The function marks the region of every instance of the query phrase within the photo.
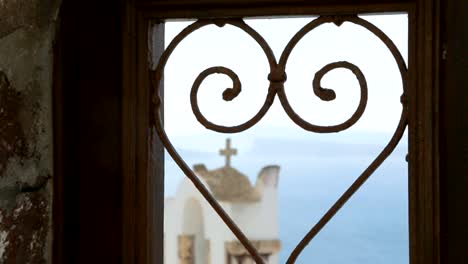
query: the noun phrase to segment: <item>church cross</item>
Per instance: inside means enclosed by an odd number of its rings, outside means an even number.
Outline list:
[[[220,151],[220,155],[225,156],[226,162],[226,167],[230,167],[231,163],[231,156],[236,155],[237,155],[237,149],[232,149],[231,146],[231,140],[232,139],[228,138],[226,140],[226,149],[221,149]]]

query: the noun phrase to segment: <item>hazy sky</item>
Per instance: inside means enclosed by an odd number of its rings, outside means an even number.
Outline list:
[[[366,78],[369,90],[368,104],[363,116],[349,131],[354,132],[393,132],[399,119],[401,111],[400,97],[402,92],[401,80],[397,66],[391,54],[380,40],[364,28],[345,22],[340,28],[330,23],[321,26],[312,31],[301,40],[292,52],[286,68],[288,78],[284,88],[294,110],[306,120],[321,125],[331,125],[343,122],[353,114],[359,102],[359,87],[357,79],[349,70],[339,69],[329,72],[322,80],[322,86],[334,89],[337,95],[335,101],[325,102],[316,97],[312,89],[312,80],[316,72],[328,63],[346,60],[358,66]],[[166,130],[171,137],[183,137],[197,135],[215,135],[206,131],[196,120],[190,107],[190,90],[195,79],[206,68],[217,66],[227,67],[236,72],[242,82],[242,91],[238,97],[230,102],[225,102],[221,96],[224,89],[231,86],[231,80],[226,76],[218,74],[206,78],[199,90],[199,103],[202,113],[212,122],[224,125],[235,125],[245,122],[257,112],[264,102],[269,83],[267,79],[269,68],[266,57],[258,44],[243,31],[230,25],[220,28],[210,25],[193,33],[180,43],[168,61],[165,71],[165,122]],[[296,32],[315,17],[306,18],[254,19],[245,21],[260,33],[272,48],[278,61],[285,46]],[[362,16],[383,30],[392,39],[407,61],[407,14],[394,15]],[[264,118],[257,126],[264,130],[287,131],[280,134],[286,137],[297,127],[284,112],[277,98],[273,106]],[[166,22],[166,45],[185,27],[193,22]]]
[[[344,132],[328,134],[310,133],[297,126],[288,117],[277,100],[264,118],[254,127],[241,133],[228,135],[206,130],[196,119],[190,107],[190,90],[196,77],[207,68],[215,66],[229,67],[237,73],[242,83],[242,93],[231,102],[224,102],[221,95],[225,88],[231,87],[231,79],[219,73],[206,78],[199,90],[199,103],[202,113],[211,121],[218,124],[231,125],[243,123],[254,115],[264,102],[269,83],[267,79],[269,68],[266,57],[257,43],[241,30],[228,25],[223,28],[208,26],[193,33],[178,46],[168,61],[165,71],[165,126],[169,137],[177,149],[206,153],[205,157],[183,155],[189,165],[202,162],[210,168],[223,166],[224,158],[218,156],[218,150],[223,147],[226,137],[231,137],[235,148],[239,149],[239,155],[233,158],[234,165],[254,179],[258,168],[261,164],[256,164],[252,170],[247,167],[253,164],[242,162],[243,158],[259,150],[259,142],[271,141],[271,148],[282,148],[286,144],[294,144],[299,148],[309,146],[320,147],[343,143],[343,147],[372,145],[369,157],[374,158],[388,141],[396,127],[401,113],[400,96],[402,92],[401,80],[397,66],[391,54],[380,40],[365,29],[346,22],[341,27],[330,24],[323,25],[306,35],[294,49],[286,66],[288,79],[285,85],[286,92],[292,106],[304,119],[315,124],[330,125],[343,122],[353,114],[359,101],[359,88],[357,79],[350,71],[343,69],[331,71],[322,80],[322,85],[335,90],[337,97],[335,101],[325,102],[316,97],[312,89],[312,80],[316,72],[328,63],[346,60],[360,67],[367,81],[369,92],[367,108],[359,121],[352,127]],[[261,34],[273,50],[278,60],[285,46],[296,32],[314,18],[271,19],[256,19],[245,21]],[[387,34],[394,42],[406,60],[407,56],[407,14],[397,15],[363,16]],[[166,177],[166,194],[173,194],[183,176],[170,157],[166,155],[166,167],[170,177]],[[166,45],[185,27],[193,22],[166,22]],[[403,160],[406,152],[402,150],[397,159]],[[278,162],[273,155],[268,162]],[[405,140],[402,147],[407,149]]]

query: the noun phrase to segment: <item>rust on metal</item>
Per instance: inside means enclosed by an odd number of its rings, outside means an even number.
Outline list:
[[[163,53],[156,68],[152,73],[152,84],[154,124],[160,139],[168,152],[184,173],[192,182],[257,263],[261,264],[265,263],[261,255],[245,235],[224,210],[174,148],[163,127],[161,112],[160,84],[167,61],[180,42],[193,32],[205,26],[213,24],[222,27],[227,24],[240,28],[254,39],[263,50],[269,63],[270,71],[268,78],[270,82],[267,95],[262,107],[251,119],[239,125],[233,126],[220,126],[206,119],[200,111],[197,98],[199,89],[204,79],[212,74],[225,74],[233,81],[233,87],[225,89],[223,93],[223,99],[227,101],[233,100],[242,92],[241,83],[238,77],[232,70],[222,66],[212,67],[205,70],[197,77],[192,87],[190,95],[192,109],[198,121],[208,129],[222,133],[237,133],[247,130],[259,122],[266,115],[277,95],[283,108],[292,121],[305,130],[317,133],[331,133],[343,131],[351,127],[360,119],[366,108],[368,93],[366,79],[358,66],[346,61],[334,62],[326,65],[316,73],[312,83],[314,94],[324,101],[333,101],[337,96],[331,88],[325,88],[320,85],[321,80],[329,71],[339,68],[349,69],[356,77],[360,86],[360,99],[358,107],[348,120],[340,124],[329,126],[321,126],[309,123],[300,117],[290,105],[285,92],[285,83],[287,79],[286,68],[289,56],[296,45],[304,36],[314,29],[323,24],[330,23],[340,26],[345,22],[350,22],[365,28],[379,38],[385,45],[394,57],[401,75],[403,87],[403,94],[401,98],[402,110],[398,125],[391,139],[380,153],[314,226],[310,230],[293,250],[286,263],[293,264],[307,245],[320,231],[393,151],[402,137],[407,125],[407,102],[406,98],[407,86],[407,68],[401,54],[391,39],[383,32],[373,24],[355,15],[336,15],[332,16],[322,16],[312,21],[299,30],[289,42],[281,55],[278,63],[270,47],[263,37],[241,19],[201,19],[188,26],[175,37]]]

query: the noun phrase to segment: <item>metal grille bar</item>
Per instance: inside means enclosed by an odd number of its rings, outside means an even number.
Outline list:
[[[319,86],[323,76],[333,69],[340,68],[348,69],[355,75],[359,82],[361,92],[359,105],[350,118],[343,123],[331,126],[321,126],[309,123],[300,117],[292,108],[285,93],[284,86],[286,79],[286,67],[289,56],[296,45],[305,35],[317,27],[326,23],[333,23],[340,27],[345,21],[364,27],[380,39],[386,46],[394,57],[400,71],[403,87],[403,93],[401,97],[402,111],[398,125],[391,139],[382,151],[310,230],[291,253],[286,264],[293,264],[307,245],[321,230],[393,151],[402,137],[407,125],[407,67],[400,52],[390,38],[375,25],[355,15],[341,15],[339,16],[321,16],[304,26],[290,41],[283,52],[278,63],[268,44],[263,37],[241,19],[201,19],[188,26],[175,37],[163,53],[155,71],[151,72],[152,79],[153,111],[152,121],[156,127],[158,135],[167,151],[185,174],[191,181],[250,254],[257,264],[264,264],[264,260],[246,236],[233,221],[177,152],[168,138],[163,126],[161,112],[160,84],[167,61],[180,42],[193,32],[205,26],[213,24],[222,27],[227,24],[240,28],[254,39],[260,46],[264,52],[269,63],[270,71],[268,78],[270,82],[268,93],[264,103],[259,112],[246,122],[236,126],[223,126],[215,124],[206,119],[200,111],[197,98],[199,88],[204,79],[212,74],[225,74],[233,81],[233,87],[226,89],[223,93],[223,100],[230,101],[234,99],[241,93],[241,83],[235,72],[228,68],[219,66],[206,69],[197,77],[192,87],[190,96],[192,109],[198,121],[208,129],[222,133],[237,133],[247,130],[259,122],[265,116],[277,95],[283,108],[292,121],[307,131],[319,133],[330,133],[343,131],[354,125],[360,118],[364,112],[367,104],[367,84],[364,75],[356,65],[346,61],[333,62],[325,66],[314,75],[313,86],[314,93],[322,100],[327,101],[334,100],[336,96],[334,90]]]

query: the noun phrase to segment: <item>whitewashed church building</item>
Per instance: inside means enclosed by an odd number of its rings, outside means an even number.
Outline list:
[[[194,170],[213,195],[250,240],[268,264],[278,264],[278,256],[281,246],[279,238],[278,207],[278,194],[279,166],[267,166],[260,170],[255,185],[252,185],[248,177],[231,166],[231,156],[237,154],[237,150],[231,148],[230,141],[228,138],[226,149],[220,151],[220,154],[226,156],[226,163],[224,167],[212,170],[208,170],[203,164],[195,165]],[[178,187],[175,197],[167,198],[165,202],[165,229],[164,254],[165,264],[246,264],[255,263],[242,245],[201,195],[188,178],[184,177]]]

